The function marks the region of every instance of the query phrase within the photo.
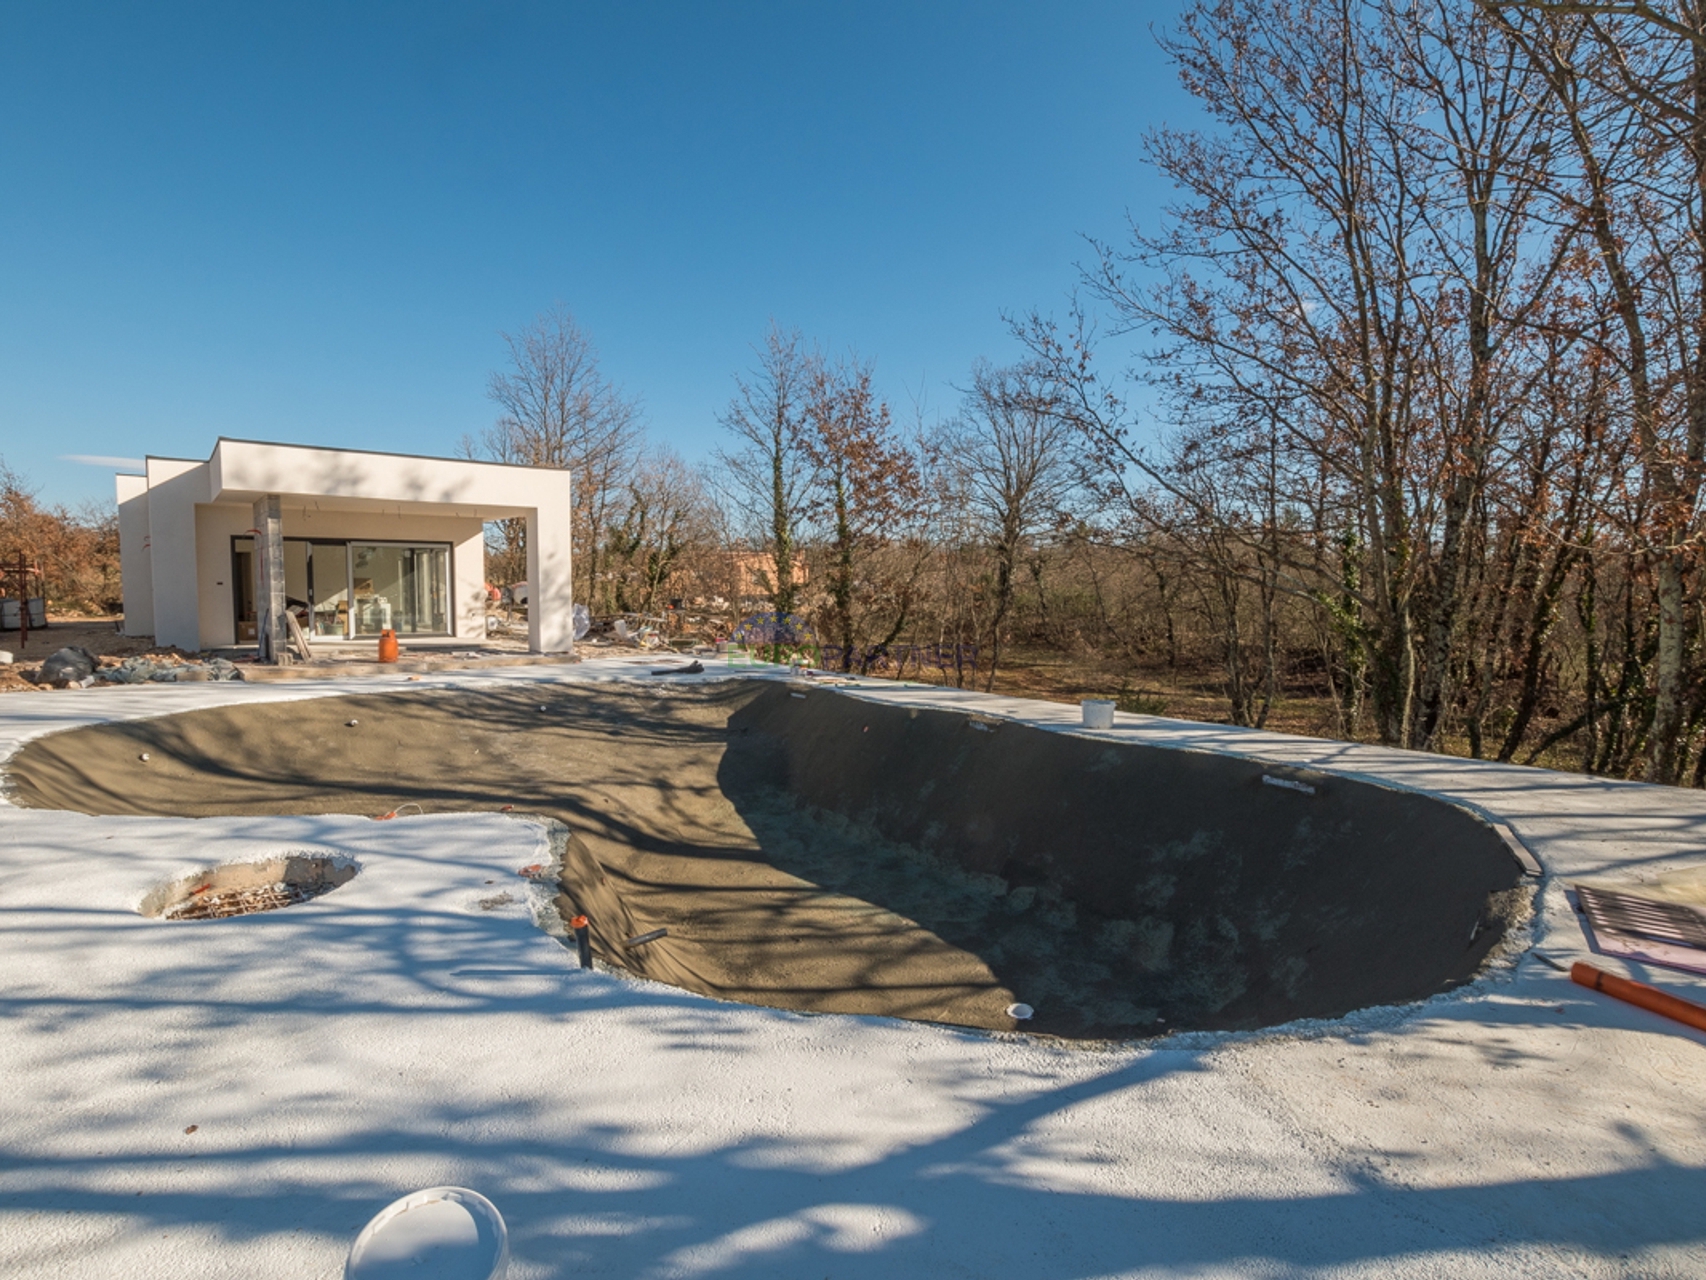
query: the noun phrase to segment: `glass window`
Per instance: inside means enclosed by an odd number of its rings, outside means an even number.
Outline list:
[[[344,637],[348,635],[348,598],[349,556],[347,543],[316,541],[308,544],[311,590],[311,635],[318,637]]]
[[[355,635],[375,635],[388,628],[400,634],[448,634],[448,548],[441,546],[350,543],[350,609]]]

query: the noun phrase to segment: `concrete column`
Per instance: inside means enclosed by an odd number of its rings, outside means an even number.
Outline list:
[[[544,612],[540,604],[540,552],[541,520],[538,508],[528,512],[525,518],[525,555],[528,591],[528,624],[529,650],[533,653],[545,653],[542,640]]]
[[[290,664],[290,648],[285,609],[285,575],[280,494],[269,494],[253,503],[255,583],[259,653],[260,661],[283,665]]]
[[[532,651],[542,653],[567,653],[573,650],[572,556],[568,476],[564,473],[560,504],[536,508],[527,515],[526,536],[529,594],[529,646]]]

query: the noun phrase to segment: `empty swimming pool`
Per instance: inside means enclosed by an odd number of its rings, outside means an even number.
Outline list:
[[[1127,1038],[1193,1028],[1249,1028],[1424,997],[1468,981],[1528,905],[1521,869],[1499,836],[1473,815],[1425,795],[1238,758],[1070,734],[839,690],[739,679],[700,684],[560,684],[515,689],[414,691],[223,707],[68,731],[31,742],[7,766],[16,803],[105,814],[226,814],[493,810],[548,816],[567,828],[558,902],[565,915],[588,914],[600,959],[640,975],[726,999],[811,1011],[873,1013],[993,1029],[1014,1029],[1013,1003],[1036,1009],[1025,1029],[1074,1038]]]

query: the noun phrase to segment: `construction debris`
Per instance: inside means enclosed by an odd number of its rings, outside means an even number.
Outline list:
[[[123,684],[240,680],[244,678],[241,669],[227,659],[216,658],[205,661],[183,661],[167,656],[138,656],[125,659],[115,666],[102,668],[94,673],[99,680]]]
[[[37,682],[59,688],[65,688],[74,684],[85,685],[92,677],[98,664],[96,657],[81,647],[69,646],[58,650],[42,663],[36,677]]]

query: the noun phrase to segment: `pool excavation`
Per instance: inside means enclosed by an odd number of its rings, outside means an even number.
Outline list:
[[[394,814],[501,810],[553,819],[567,829],[557,903],[564,918],[587,916],[596,958],[610,967],[722,999],[795,1010],[868,1014],[1079,1039],[1127,1039],[1192,1029],[1249,1029],[1424,998],[1467,982],[1529,913],[1534,887],[1502,835],[1468,811],[1421,793],[1229,756],[1056,732],[986,716],[761,679],[688,684],[595,683],[411,691],[231,705],[68,730],[31,741],[8,762],[9,797],[18,805],[104,815]],[[1022,1024],[1009,1011],[1017,1004],[1035,1009]]]

